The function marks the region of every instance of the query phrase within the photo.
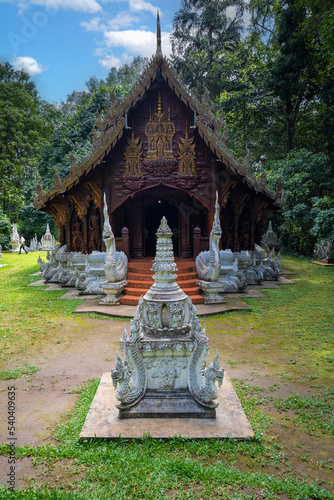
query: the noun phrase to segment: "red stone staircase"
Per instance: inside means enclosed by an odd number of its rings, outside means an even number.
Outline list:
[[[153,277],[154,272],[150,270],[154,261],[150,258],[146,258],[142,259],[131,259],[128,265],[127,286],[125,289],[125,294],[121,299],[121,304],[126,305],[137,305],[141,295],[145,294],[154,282]],[[180,287],[186,294],[190,296],[194,304],[199,304],[203,303],[203,298],[200,294],[198,285],[196,284],[197,280],[196,266],[194,261],[190,259],[175,259],[178,268],[176,281]]]

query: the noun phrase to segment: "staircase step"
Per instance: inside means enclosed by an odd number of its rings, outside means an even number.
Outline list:
[[[151,269],[152,266],[148,266],[144,267],[139,265],[129,264],[128,267],[128,272],[132,272],[144,274],[151,274],[155,273]],[[176,273],[179,274],[183,274],[192,272],[196,272],[196,267],[195,265],[191,265],[181,266],[177,265],[177,269]]]
[[[152,281],[153,283],[153,271],[150,275],[148,274],[144,274],[140,271],[136,272],[136,273],[132,271],[133,272],[128,272],[127,276],[127,280],[137,280],[140,278],[141,281]],[[197,280],[197,273],[195,272],[190,272],[188,273],[176,273],[177,275],[176,283],[177,282],[188,280]]]
[[[139,297],[144,294],[149,290],[146,288],[130,288],[128,285],[125,290],[126,290],[126,295],[135,296],[139,298]],[[182,289],[188,296],[195,295],[198,293],[198,287],[193,287],[191,288],[182,288]]]
[[[125,289],[125,294],[121,299],[121,304],[128,305],[137,305],[141,295],[145,294],[154,283],[153,276],[155,272],[150,269],[152,268],[153,260],[149,259],[140,259],[142,260],[131,261],[128,266],[127,285]],[[176,282],[185,293],[190,296],[194,304],[198,304],[203,303],[203,298],[199,293],[199,288],[197,284],[197,275],[195,263],[189,259],[187,262],[180,259],[176,262],[178,270],[176,273],[177,277]]]
[[[138,304],[139,298],[132,296],[126,294],[126,295],[123,296],[120,301],[122,305],[128,305],[137,306]],[[190,297],[193,303],[194,304],[201,304],[205,301],[203,301],[203,297],[199,295],[194,295]]]
[[[146,288],[147,290],[154,284],[154,280],[148,281],[142,280],[140,276],[138,274],[138,279],[137,279],[133,277],[131,279],[127,278],[127,287],[130,288]],[[198,288],[197,283],[197,278],[195,279],[185,280],[181,280],[177,279],[176,282],[182,289],[187,288]]]
[[[148,290],[154,283],[154,281],[141,281],[141,277],[140,279],[139,277],[140,281],[138,281],[134,279],[127,279],[127,288],[145,288]]]
[[[128,273],[127,276],[127,281],[141,281],[150,282],[153,284],[154,281],[152,277],[153,275],[152,273],[152,276],[146,275],[144,275],[140,273]]]

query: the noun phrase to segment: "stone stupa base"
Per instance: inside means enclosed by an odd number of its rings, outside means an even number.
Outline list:
[[[167,439],[174,436],[198,439],[207,438],[213,438],[222,439],[231,437],[240,440],[255,436],[228,376],[225,372],[222,386],[219,391],[218,401],[219,405],[216,409],[216,418],[183,418],[179,416],[171,418],[119,418],[119,411],[115,405],[119,403],[116,398],[116,391],[114,390],[110,373],[104,373],[96,393],[80,435],[80,439],[97,439],[116,440],[120,437],[124,439],[142,439],[148,436],[159,439]]]
[[[107,294],[103,298],[99,303],[99,305],[105,305],[112,306],[119,305],[120,301],[123,291],[127,284],[127,280],[123,280],[116,283],[106,282],[102,283],[102,288],[104,293]]]
[[[184,418],[207,418],[212,419],[216,418],[216,413],[215,409],[211,409],[198,404],[193,398],[187,390],[162,391],[154,390],[147,390],[144,396],[136,406],[128,410],[119,411],[119,419],[134,418]]]

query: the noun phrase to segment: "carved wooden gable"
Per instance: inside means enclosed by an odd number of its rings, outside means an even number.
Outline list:
[[[145,133],[148,143],[148,149],[146,159],[149,160],[174,160],[173,147],[173,140],[175,133],[175,126],[170,120],[170,110],[168,113],[168,117],[163,111],[161,96],[159,92],[157,111],[153,116],[153,118],[150,116],[149,122],[146,124]]]
[[[128,143],[124,153],[126,161],[125,162],[125,175],[130,176],[137,176],[142,174],[142,147],[139,136],[138,138],[134,138],[134,131],[132,131],[132,137],[127,139]]]
[[[196,167],[195,163],[196,155],[196,146],[194,137],[190,138],[188,136],[188,128],[186,122],[186,129],[185,138],[180,137],[179,146],[178,145],[179,153],[179,172],[178,170],[179,175],[196,175]]]

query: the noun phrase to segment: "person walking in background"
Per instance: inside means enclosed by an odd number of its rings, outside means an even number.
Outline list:
[[[28,253],[25,247],[25,239],[22,234],[20,238],[20,245],[19,254],[21,254],[21,250],[24,250],[26,254]]]

